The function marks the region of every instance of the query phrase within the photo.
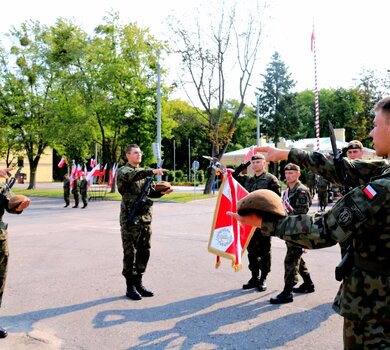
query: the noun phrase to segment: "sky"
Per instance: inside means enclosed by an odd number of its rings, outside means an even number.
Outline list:
[[[277,51],[287,66],[293,78],[297,83],[295,90],[314,89],[314,63],[313,54],[310,49],[310,39],[314,22],[315,28],[317,61],[317,76],[318,88],[335,88],[340,87],[349,88],[355,85],[354,81],[364,69],[376,70],[380,74],[384,74],[390,67],[390,63],[387,54],[389,24],[390,0],[269,0],[269,5],[263,39],[261,46],[260,59],[256,65],[248,102],[253,103],[254,97],[254,87],[260,85],[262,76],[273,52]],[[146,0],[142,1],[134,0],[69,0],[65,1],[51,0],[20,0],[3,2],[1,6],[0,19],[0,39],[10,28],[30,19],[36,20],[49,25],[53,24],[58,17],[70,18],[82,26],[84,30],[92,34],[94,28],[108,11],[113,10],[118,12],[122,23],[135,22],[141,27],[147,27],[157,39],[170,41],[165,23],[168,15],[172,14],[184,20],[192,18],[195,6],[202,0]],[[176,61],[165,58],[162,65],[170,71],[171,78],[175,73]],[[215,8],[219,8],[221,0],[207,0],[216,4]],[[252,5],[256,0],[238,0],[239,5],[244,1]],[[231,90],[229,98],[237,98]],[[233,0],[225,0],[228,5]]]

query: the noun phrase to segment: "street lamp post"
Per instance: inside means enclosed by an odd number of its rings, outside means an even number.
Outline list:
[[[257,101],[256,111],[257,121],[257,145],[259,148],[260,144],[260,119],[259,106],[259,102],[260,98],[259,94],[256,95]]]

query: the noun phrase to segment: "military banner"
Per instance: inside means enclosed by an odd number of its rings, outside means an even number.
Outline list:
[[[249,193],[232,177],[232,170],[228,169],[223,176],[223,180],[219,190],[211,231],[208,247],[208,251],[217,255],[217,262],[216,267],[218,268],[220,264],[220,256],[232,260],[232,266],[237,272],[242,266],[242,262],[241,258],[252,236],[255,229],[250,226],[243,226],[236,220],[231,217],[226,215],[227,211],[237,212],[237,202]]]

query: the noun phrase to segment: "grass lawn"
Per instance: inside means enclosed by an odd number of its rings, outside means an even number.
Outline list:
[[[195,193],[177,193],[173,192],[173,193],[158,199],[152,199],[155,201],[178,202],[189,202],[195,200],[211,198],[216,197],[216,195],[206,195],[198,193],[194,194]],[[14,189],[11,191],[15,194],[21,194],[25,195],[29,197],[46,197],[63,198],[63,190],[36,189],[32,190],[22,189]],[[107,193],[105,200],[121,200],[121,195],[118,193]]]

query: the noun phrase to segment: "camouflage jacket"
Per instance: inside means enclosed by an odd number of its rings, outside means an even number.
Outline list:
[[[71,189],[72,194],[77,194],[79,193],[80,185],[80,181],[78,179],[74,179],[76,180],[73,180],[73,184],[72,191]]]
[[[275,222],[262,222],[262,233],[266,235],[275,235],[285,240],[300,244],[301,246],[313,249],[327,247],[351,238],[354,250],[354,266],[349,274],[344,278],[334,302],[333,307],[337,313],[351,320],[367,320],[378,318],[390,321],[390,164],[385,160],[377,162],[354,161],[346,163],[355,169],[354,179],[358,180],[359,172],[365,184],[355,188],[336,203],[333,208],[324,213],[312,215],[293,215]],[[326,169],[319,168],[318,173],[329,173],[331,170],[326,161],[322,164]],[[374,176],[366,181],[369,177],[369,169]],[[321,159],[317,154],[313,157]],[[363,168],[363,164],[367,164],[367,168]],[[310,161],[310,155],[305,159]],[[377,173],[380,168],[381,174]]]
[[[318,192],[328,192],[330,190],[331,186],[330,182],[327,180],[322,176],[320,176],[318,180],[318,185],[317,183],[318,188]]]
[[[86,179],[82,179],[80,182],[80,194],[85,195],[87,194],[88,188],[88,181]]]
[[[249,192],[252,192],[259,189],[267,189],[271,190],[280,196],[281,194],[280,189],[280,185],[277,178],[273,175],[269,173],[265,172],[258,176],[256,175],[252,176],[246,175],[238,176],[234,176],[237,181]]]
[[[6,211],[13,214],[20,214],[23,212],[9,209],[8,207],[9,199],[12,195],[12,194],[9,190],[6,194],[1,193],[3,189],[0,185],[0,241],[4,240],[7,238],[6,227],[7,229],[7,224],[3,222],[3,218],[5,211]]]
[[[127,223],[127,217],[131,207],[135,204],[137,197],[141,191],[148,177],[153,176],[153,169],[146,169],[139,167],[135,167],[127,163],[119,169],[117,176],[117,184],[118,190],[122,197],[120,219],[121,224]],[[155,184],[153,183],[147,198],[142,204],[138,212],[136,220],[138,222],[150,223],[152,219],[152,209],[153,201],[148,197],[155,197]]]
[[[63,183],[63,186],[64,192],[69,193],[70,193],[70,182],[69,178],[67,179],[65,179]]]
[[[285,191],[283,197],[283,201],[287,200],[291,206],[293,211],[288,215],[294,215],[305,214],[309,211],[309,207],[310,207],[312,203],[310,194],[308,190],[299,180],[296,185],[291,189]]]

